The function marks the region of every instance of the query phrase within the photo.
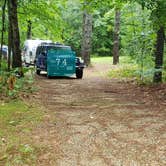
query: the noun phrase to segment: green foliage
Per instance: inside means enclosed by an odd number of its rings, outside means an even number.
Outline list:
[[[26,77],[22,77],[20,78],[16,76],[16,72],[19,70],[17,68],[8,72],[6,69],[6,67],[4,67],[4,69],[2,68],[0,72],[0,97],[7,97],[7,96],[11,98],[17,98],[19,95],[19,93],[26,92],[33,92],[35,90],[32,85],[34,80],[34,78],[33,69],[27,69],[25,68],[23,72],[26,74],[27,73],[29,74],[24,76]],[[2,66],[5,66],[5,64],[7,63],[4,62]]]
[[[122,30],[121,37],[121,55],[127,55],[133,58],[133,59],[138,66],[137,73],[137,74],[142,82],[147,78],[151,77],[151,81],[154,71],[154,56],[153,58],[155,41],[156,36],[154,31],[152,27],[152,21],[149,20],[151,12],[149,10],[145,9],[143,10],[141,6],[139,4],[135,3],[133,4],[127,4],[124,6],[122,18],[123,22],[121,24],[121,32]]]
[[[109,77],[112,78],[116,78],[124,80],[133,80],[138,83],[143,84],[151,84],[153,81],[153,75],[155,71],[154,66],[153,68],[153,62],[150,58],[152,65],[152,66],[144,66],[143,71],[141,69],[140,64],[137,63],[132,57],[128,56],[122,56],[124,57],[120,57],[120,64],[115,66],[110,66],[110,70],[108,74]],[[166,72],[163,72],[163,80],[166,80]],[[105,59],[98,58],[97,62],[95,59],[95,63],[100,62],[98,61],[102,61]],[[104,63],[108,63],[108,60],[105,60]]]
[[[158,28],[161,25],[165,26],[166,20],[166,0],[124,0],[103,0],[105,1],[97,0],[92,1],[90,0],[62,0],[64,1],[56,0],[19,0],[18,12],[20,32],[21,32],[21,42],[23,43],[26,38],[27,30],[27,21],[32,20],[32,34],[33,38],[50,39],[54,41],[60,41],[72,46],[78,56],[81,51],[82,26],[83,10],[85,9],[93,14],[93,24],[92,47],[92,54],[99,56],[112,56],[113,40],[114,18],[114,8],[121,8],[120,39],[120,56],[130,56],[138,66],[138,74],[141,79],[145,79],[149,73],[154,73],[154,54],[154,48],[156,36],[155,32]],[[9,74],[4,71],[0,75],[7,75],[7,78],[3,77],[3,84],[5,84]],[[8,20],[6,20],[5,27],[6,27],[5,38],[5,45],[7,42],[7,26]],[[17,89],[21,88],[22,84],[19,78],[19,85],[14,87]],[[2,88],[2,81],[0,84],[0,90],[3,91]],[[14,91],[13,91],[8,94],[13,96]],[[0,30],[1,28],[1,18],[0,20]],[[0,16],[2,11],[0,8]],[[2,6],[2,0],[0,3]],[[165,65],[165,59],[164,61],[164,67]],[[165,70],[165,66],[163,70]]]
[[[62,1],[58,0],[42,0],[38,1],[34,0],[18,0],[18,12],[19,26],[21,41],[22,46],[23,44],[27,37],[27,22],[29,19],[32,23],[32,38],[34,39],[38,38],[43,39],[50,39],[56,41],[62,41],[61,37],[63,29],[63,22],[61,16],[61,12],[62,12],[61,8],[65,5],[65,0]],[[4,43],[7,44],[8,39],[7,37],[8,25],[7,12],[7,8],[6,10],[6,17],[5,28]],[[0,20],[0,31],[2,23],[0,18]],[[2,11],[0,8],[0,17],[1,17]]]
[[[166,1],[164,0],[159,0],[155,2],[155,7],[153,7],[152,12],[151,18],[153,22],[155,27],[158,29],[160,25],[161,26],[166,26],[166,10],[165,12],[166,8]]]
[[[113,27],[113,19],[110,18],[109,11],[110,11],[108,7],[102,7],[104,8],[95,11],[93,17],[94,26],[92,40],[92,53],[101,56],[106,56],[111,55],[112,51],[111,52],[113,45]],[[109,12],[106,12],[107,11]]]
[[[92,12],[93,16],[93,26],[92,47],[92,54],[95,54],[100,56],[104,56],[111,55],[113,42],[112,44],[113,34],[113,24],[114,20],[113,13],[108,16],[108,14],[114,6],[111,2],[111,1],[108,2],[90,1],[69,0],[66,6],[63,11],[64,11],[62,17],[63,17],[65,30],[63,32],[63,38],[65,43],[72,46],[73,49],[76,50],[77,54],[80,54],[81,50],[80,51],[81,45],[81,41],[82,35],[81,37],[82,31],[82,17],[83,19],[82,12],[84,6],[87,10],[91,10],[88,12]],[[102,9],[98,7],[102,4]]]
[[[34,39],[38,38],[43,39],[50,39],[56,41],[61,41],[61,36],[63,28],[62,20],[61,15],[61,5],[63,5],[64,1],[54,0],[42,0],[38,1],[34,0],[29,1],[28,0],[24,1],[20,1],[19,4],[18,12],[21,38],[22,43],[26,40],[27,30],[27,22],[29,19],[32,23],[32,38]]]
[[[166,1],[164,0],[146,0],[148,1],[140,0],[130,0],[133,1],[137,2],[143,7],[141,8],[145,8],[145,7],[151,11],[151,19],[153,22],[154,26],[159,28],[159,26],[165,26],[166,24],[166,11],[165,13],[166,5]]]
[[[81,54],[80,53],[81,44],[82,24],[82,16],[81,5],[79,1],[80,0],[70,0],[65,4],[67,5],[62,8],[63,12],[62,13],[63,25],[62,36],[61,36],[64,43],[71,46],[73,50],[75,50],[77,55]]]
[[[122,56],[124,57],[120,57],[120,64],[118,65],[112,65],[110,70],[108,74],[109,77],[111,78],[126,79],[134,79],[138,80],[139,78],[139,76],[137,72],[139,68],[138,66],[133,59],[129,56]]]
[[[148,17],[149,19],[150,15],[149,11],[143,11],[139,5],[135,4],[128,4],[124,6],[124,7],[122,15],[121,30],[121,45],[122,43],[121,53],[124,53],[124,55],[129,55],[133,57],[134,55],[135,57],[139,54],[140,54],[142,46],[144,46],[145,47],[147,52],[151,51],[153,49],[154,39],[154,33],[152,30],[151,26],[151,22],[148,20],[147,19]],[[146,23],[145,22],[146,19]]]
[[[121,66],[118,66],[112,69],[111,70],[109,73],[109,77],[114,78],[125,79],[123,78],[137,79],[138,77],[137,73],[136,72],[138,68],[137,69],[137,65],[133,66],[129,65],[125,65]]]

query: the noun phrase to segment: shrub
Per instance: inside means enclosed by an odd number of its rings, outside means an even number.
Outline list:
[[[33,87],[31,86],[33,82],[34,78],[33,73],[33,69],[29,69],[25,68],[23,70],[24,73],[28,73],[28,76],[25,75],[25,77],[17,77],[19,76],[15,73],[18,73],[18,69],[13,69],[15,70],[8,71],[3,68],[2,69],[0,73],[0,97],[7,97],[16,98],[20,92],[26,91],[26,92],[30,91],[31,92]]]

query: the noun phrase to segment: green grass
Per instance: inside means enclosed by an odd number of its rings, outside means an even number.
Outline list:
[[[91,61],[93,65],[93,63],[101,63],[112,62],[112,60],[113,58],[109,56],[105,57],[92,57]]]
[[[112,57],[93,57],[92,60],[92,67],[94,63],[103,64],[109,64],[110,66],[110,72],[109,70],[108,75],[110,78],[127,79],[133,79],[140,83],[149,83],[153,81],[153,75],[154,71],[153,66],[152,64],[149,68],[149,66],[144,66],[143,72],[141,71],[141,67],[132,59],[128,56],[121,56],[119,59],[119,64],[117,65],[112,65],[113,59]],[[165,80],[165,72],[163,72],[163,80]]]
[[[8,103],[2,102],[0,102],[0,165],[7,166],[20,165],[18,166],[27,165],[34,165],[35,161],[36,161],[36,157],[38,154],[38,147],[32,143],[31,137],[31,132],[36,125],[41,121],[43,115],[39,109],[38,109],[33,106],[29,106],[24,103],[25,102],[19,101],[12,101]]]
[[[111,78],[120,78],[118,79],[123,78],[132,78],[134,79],[138,77],[137,70],[138,70],[138,66],[136,65],[119,65],[113,68],[109,71],[108,76]]]
[[[113,60],[113,57],[109,56],[100,57],[98,56],[94,56],[94,58],[93,56],[91,60],[93,65],[93,63],[110,63],[112,64]],[[133,63],[133,62],[129,56],[123,56],[119,57],[119,62],[120,64],[125,63]]]

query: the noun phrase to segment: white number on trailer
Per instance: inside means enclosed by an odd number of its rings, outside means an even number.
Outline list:
[[[62,59],[62,61],[60,58],[56,58],[56,65],[59,66],[60,65],[65,67],[66,65],[67,67],[67,60],[66,59]]]

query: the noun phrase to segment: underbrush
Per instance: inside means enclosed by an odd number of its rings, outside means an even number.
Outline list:
[[[112,67],[111,68],[111,69],[108,74],[109,77],[111,78],[126,79],[135,80],[137,83],[142,84],[152,84],[153,82],[153,77],[155,70],[156,69],[150,68],[151,69],[145,68],[142,70],[137,64],[131,63],[127,63],[129,64],[120,64],[116,66]],[[166,73],[164,70],[163,73],[163,82],[166,82]]]
[[[153,82],[153,76],[155,71],[153,62],[149,60],[149,62],[148,63],[144,63],[142,67],[142,64],[137,62],[133,59],[128,56],[121,56],[119,62],[121,62],[117,65],[112,65],[113,58],[111,57],[93,57],[92,59],[92,63],[109,64],[107,63],[111,64],[110,66],[110,70],[108,74],[109,77],[112,78],[117,78],[122,80],[125,79],[133,80],[138,83],[141,84],[152,84]],[[163,71],[163,82],[166,82],[166,71],[164,68]]]
[[[2,67],[0,71],[0,165],[7,166],[12,166],[17,165],[21,166],[26,165],[36,165],[37,159],[43,149],[44,148],[37,145],[33,143],[32,136],[32,132],[38,124],[42,121],[43,115],[42,111],[35,105],[29,102],[28,104],[22,101],[20,97],[28,97],[30,93],[36,91],[36,87],[33,86],[34,80],[34,68],[23,68],[24,77],[19,77],[18,73],[18,69],[11,70],[9,73],[6,69],[5,63],[2,63]]]
[[[137,79],[138,75],[137,74],[137,69],[138,69],[137,65],[131,65],[133,66],[129,65],[119,65],[115,66],[112,66],[111,69],[108,74],[110,78],[120,78],[118,79],[123,78],[121,79],[126,78],[130,78]]]
[[[12,71],[7,71],[5,67],[3,69],[3,66],[0,72],[0,97],[1,99],[5,98],[14,99],[18,97],[20,93],[25,92],[32,92],[36,89],[33,86],[34,79],[33,68],[27,69],[29,68],[24,68],[23,70],[24,74],[25,72],[24,77],[20,77],[16,74],[18,70],[19,69],[10,70]]]
[[[35,165],[36,160],[37,156],[40,152],[40,147],[37,147],[39,146],[33,144],[31,137],[32,133],[31,133],[33,128],[42,120],[42,112],[37,109],[36,106],[30,105],[26,105],[24,102],[16,100],[11,100],[13,101],[7,103],[5,102],[0,102],[0,165],[8,166],[17,165]]]

